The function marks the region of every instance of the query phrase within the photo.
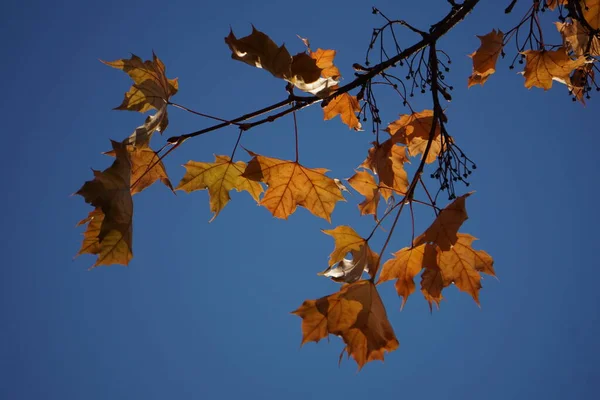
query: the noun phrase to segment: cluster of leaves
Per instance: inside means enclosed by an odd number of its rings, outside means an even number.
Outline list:
[[[144,112],[155,110],[135,131],[121,142],[112,141],[112,150],[105,154],[115,157],[113,164],[103,171],[93,171],[94,179],[86,182],[78,192],[94,209],[78,225],[87,225],[79,254],[97,255],[95,266],[117,264],[127,265],[132,259],[132,236],[133,196],[159,180],[170,189],[189,192],[207,189],[214,220],[230,201],[230,190],[244,191],[278,218],[287,219],[299,206],[330,222],[336,203],[344,200],[343,193],[349,190],[338,180],[329,177],[325,168],[309,168],[298,161],[298,131],[295,127],[296,160],[283,160],[246,150],[250,158],[245,161],[235,158],[243,133],[255,127],[291,114],[296,122],[296,111],[321,102],[324,121],[338,117],[349,129],[362,130],[361,119],[372,118],[375,138],[348,184],[364,197],[358,205],[360,215],[373,215],[374,228],[365,238],[345,224],[322,232],[334,238],[335,246],[329,258],[328,268],[320,274],[342,284],[338,292],[315,300],[307,300],[293,313],[302,318],[302,343],[321,340],[331,334],[340,336],[345,344],[344,352],[355,359],[359,367],[372,360],[383,360],[384,354],[396,349],[399,344],[377,290],[377,284],[393,280],[403,306],[416,287],[414,280],[420,274],[421,291],[430,307],[440,305],[443,290],[453,284],[479,302],[482,274],[495,276],[492,257],[484,251],[473,249],[474,236],[458,231],[467,218],[466,201],[472,191],[456,197],[454,182],[465,182],[475,167],[446,130],[448,119],[440,104],[440,98],[450,101],[452,87],[443,82],[451,60],[443,61],[438,58],[437,41],[473,9],[479,0],[465,0],[462,5],[450,0],[450,12],[426,33],[403,22],[386,19],[386,24],[374,32],[369,51],[380,37],[379,33],[399,25],[422,36],[420,41],[402,50],[394,34],[395,55],[389,57],[381,40],[382,57],[377,65],[369,67],[368,52],[366,67],[355,64],[355,79],[340,87],[341,73],[334,63],[335,51],[330,49],[312,51],[308,39],[301,38],[306,50],[293,55],[254,27],[249,35],[238,39],[231,31],[225,40],[233,59],[261,69],[286,82],[287,97],[283,101],[231,120],[210,116],[171,102],[178,89],[177,79],[167,79],[164,63],[154,54],[152,60],[142,61],[138,56],[105,63],[127,73],[134,82],[117,109]],[[495,73],[498,57],[504,57],[507,44],[514,36],[520,58],[524,59],[525,86],[550,89],[553,80],[567,85],[574,96],[581,101],[595,83],[594,72],[599,54],[600,0],[554,1],[535,1],[521,22],[505,34],[496,29],[481,37],[481,46],[472,54],[473,70],[467,86],[482,85]],[[215,161],[188,161],[184,177],[174,189],[161,160],[189,139],[228,126],[238,127],[239,136],[230,155],[215,155]],[[157,152],[149,147],[154,131],[164,132],[168,125],[167,106],[179,108],[221,122],[203,130],[173,137]],[[382,128],[373,83],[379,78],[399,94],[410,111]],[[408,208],[413,221],[413,241],[386,261],[382,260],[401,213]],[[556,25],[563,38],[562,45],[548,46],[532,28],[539,25],[538,14],[547,10],[558,11],[560,20]],[[434,211],[436,218],[422,234],[415,237],[413,205],[423,205]],[[432,109],[414,111],[408,100],[415,87],[432,92]],[[379,228],[395,211],[395,216],[379,253],[372,249],[372,239]],[[438,164],[430,176],[439,180],[438,192],[433,197],[421,177],[428,164]],[[404,80],[385,72],[389,67],[407,65],[408,71],[405,80],[412,79],[412,89],[408,97]],[[530,34],[525,42],[519,42],[517,33],[529,19]],[[440,209],[437,204],[438,195],[446,190],[450,203]],[[411,179],[405,167],[412,161],[418,164]],[[514,0],[507,9],[509,13],[516,4]],[[416,199],[419,192],[428,200]],[[249,121],[266,114],[261,120]],[[304,95],[294,94],[296,88]]]

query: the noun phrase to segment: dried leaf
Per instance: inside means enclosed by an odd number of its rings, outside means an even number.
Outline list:
[[[460,227],[468,218],[465,206],[465,200],[474,192],[470,192],[457,198],[442,210],[428,229],[414,240],[413,246],[417,246],[426,243],[434,243],[444,251],[448,251],[455,244],[458,239],[457,234]]]
[[[324,120],[329,120],[339,115],[343,123],[347,125],[351,129],[359,131],[362,127],[356,115],[357,112],[360,112],[360,106],[356,96],[352,96],[347,93],[343,93],[331,99],[327,105],[323,107],[324,115]]]
[[[551,10],[557,9],[558,5],[563,5],[563,6],[568,4],[568,0],[545,0],[547,7]]]
[[[600,29],[600,0],[585,0],[582,6],[583,14],[584,17],[590,26],[595,30]]]
[[[574,19],[573,23],[565,22],[566,23],[556,22],[555,24],[563,39],[564,45],[573,52],[573,55],[579,57],[588,54],[592,56],[600,56],[600,38],[596,35],[591,35],[589,31],[578,21]]]
[[[586,62],[584,57],[580,57],[576,60],[572,60],[568,55],[565,46],[552,51],[541,50],[543,51],[528,50],[523,52],[526,57],[526,64],[523,73],[525,80],[525,88],[538,87],[547,90],[551,88],[553,79],[564,83],[569,81],[569,76],[573,70],[585,64]]]
[[[94,171],[95,180],[85,182],[83,186],[75,193],[84,197],[85,201],[101,211],[104,217],[97,235],[98,245],[92,244],[93,240],[91,236],[97,229],[95,218],[91,218],[88,223],[89,236],[84,235],[84,243],[91,243],[86,252],[99,255],[94,267],[101,265],[120,264],[127,265],[132,257],[132,227],[133,205],[130,189],[131,173],[131,160],[125,144],[112,141],[112,146],[117,158],[110,167],[103,171]],[[93,215],[99,219],[100,215]]]
[[[389,280],[396,279],[395,287],[399,296],[403,298],[401,308],[403,308],[408,298],[415,291],[414,277],[420,273],[423,268],[437,268],[436,251],[434,245],[422,244],[413,248],[406,247],[395,253],[393,258],[387,261],[383,266],[379,278],[378,283],[384,282]]]
[[[177,93],[178,89],[178,85],[177,78],[173,79],[167,79],[165,72],[165,67],[161,60],[153,53],[153,60],[141,61],[143,60],[134,54],[130,59],[122,59],[111,62],[101,61],[105,64],[117,69],[123,70],[131,77],[134,83],[130,89],[125,95],[123,103],[115,109],[145,112],[153,108],[159,110],[167,103],[170,97]]]
[[[341,336],[346,345],[345,352],[354,358],[360,369],[369,361],[378,360],[383,360],[385,352],[390,352],[398,348],[399,343],[390,324],[383,304],[375,286],[369,281],[359,281],[342,287],[337,293],[315,300],[307,300],[293,313],[302,318],[303,344],[310,341],[316,342],[330,334]]]
[[[357,191],[362,195],[365,196],[365,200],[358,205],[361,215],[367,215],[372,214],[377,221],[377,209],[380,197],[379,187],[375,181],[372,175],[365,171],[358,171],[352,177],[348,179],[348,183]]]
[[[478,84],[483,85],[492,74],[495,73],[497,60],[502,51],[503,45],[503,39],[504,35],[502,31],[493,29],[490,33],[483,36],[478,36],[481,42],[480,46],[476,51],[469,55],[473,60],[473,71],[471,75],[468,79],[468,87]]]
[[[333,61],[336,54],[336,50],[326,49],[326,50],[318,48],[317,51],[309,53],[312,58],[316,60],[316,65],[322,69],[321,76],[325,78],[331,78],[338,81],[341,76],[339,69],[334,65]]]
[[[421,276],[421,291],[429,304],[430,311],[432,311],[432,305],[434,302],[439,310],[440,303],[443,298],[442,291],[445,286],[443,278],[440,269],[437,266],[433,267],[427,267]]]
[[[322,168],[309,169],[296,162],[267,157],[248,151],[252,158],[242,176],[251,180],[267,183],[268,188],[259,204],[265,206],[275,217],[286,219],[296,210],[297,205],[306,207],[313,215],[329,220],[337,201],[345,201],[335,181],[324,174],[328,171]]]
[[[410,156],[415,156],[419,154],[423,154],[426,148],[433,125],[434,112],[430,109],[408,115],[401,115],[399,119],[389,124],[386,130],[391,136],[391,142],[406,144]],[[435,162],[443,147],[441,131],[439,124],[437,124],[431,146],[426,159],[426,163],[430,163]]]
[[[131,169],[131,195],[139,193],[159,180],[173,191],[172,185],[168,177],[165,167],[157,153],[146,144],[138,146],[127,145],[127,150],[129,153],[132,166]],[[114,150],[103,153],[114,157],[115,154]]]
[[[245,162],[240,161],[232,162],[230,157],[222,155],[215,155],[215,163],[190,161],[183,166],[186,168],[186,173],[175,190],[182,190],[188,193],[198,190],[208,189],[210,200],[210,209],[214,214],[211,221],[214,219],[230,200],[229,191],[235,188],[238,192],[243,190],[246,191],[258,202],[263,189],[260,183],[250,180],[242,175],[247,166]]]
[[[354,282],[360,279],[363,271],[367,272],[371,277],[375,276],[378,263],[378,255],[370,249],[367,241],[361,237],[349,226],[339,226],[331,230],[323,230],[324,233],[333,237],[335,241],[335,249],[331,254],[329,260],[329,267],[320,274],[331,278],[335,281],[349,283]],[[344,256],[348,253],[352,253],[352,259],[345,259]]]
[[[359,167],[368,169],[379,176],[380,193],[387,201],[394,191],[404,194],[408,187],[408,176],[403,166],[408,160],[406,153],[406,147],[397,145],[391,139],[379,144],[373,141],[373,147],[370,148],[367,157]]]
[[[440,269],[444,286],[454,283],[460,290],[469,293],[479,306],[478,292],[481,287],[479,271],[494,276],[493,260],[489,254],[484,251],[476,251],[471,247],[471,243],[476,239],[472,236],[467,234],[457,233],[457,240],[449,250],[445,251],[438,249],[437,260],[437,264]]]

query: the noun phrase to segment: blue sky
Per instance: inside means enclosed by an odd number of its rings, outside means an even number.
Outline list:
[[[497,74],[483,87],[465,88],[471,69],[469,55],[480,43],[474,35],[511,27],[524,8],[518,3],[513,16],[503,16],[504,2],[484,2],[438,45],[453,57],[448,80],[456,88],[447,110],[450,133],[478,165],[470,187],[478,191],[466,201],[470,218],[461,229],[481,239],[474,246],[493,255],[499,280],[485,278],[480,296],[481,310],[468,295],[449,287],[440,311],[431,313],[419,293],[411,297],[402,312],[392,282],[379,287],[401,347],[384,361],[367,364],[359,374],[353,360],[336,363],[343,344],[337,337],[301,348],[300,318],[289,314],[303,302],[337,291],[338,285],[315,274],[325,268],[334,241],[319,230],[349,224],[362,234],[369,233],[373,220],[357,215],[358,193],[336,207],[331,225],[300,208],[288,221],[277,220],[243,193],[232,193],[232,201],[212,223],[206,192],[174,195],[159,183],[135,197],[134,258],[129,267],[98,268],[90,272],[91,257],[72,258],[79,248],[81,230],[73,227],[90,209],[79,196],[69,196],[92,176],[90,168],[105,169],[112,161],[100,152],[110,149],[109,139],[122,139],[144,120],[139,113],[112,111],[130,85],[129,77],[98,62],[128,57],[131,51],[147,60],[153,49],[166,64],[168,77],[179,77],[180,91],[172,100],[199,111],[229,119],[284,98],[283,84],[265,72],[232,60],[223,39],[231,26],[239,37],[250,33],[251,23],[294,52],[303,50],[296,34],[310,38],[314,47],[337,49],[336,63],[348,81],[352,75],[351,63],[363,61],[372,28],[380,24],[369,3],[344,1],[290,3],[229,1],[46,2],[9,0],[0,6],[0,35],[4,96],[2,114],[6,144],[0,162],[4,175],[3,216],[0,230],[3,258],[0,282],[0,399],[127,399],[256,398],[269,399],[421,397],[459,399],[591,398],[599,378],[600,334],[597,245],[599,216],[596,204],[599,137],[594,122],[599,107],[596,95],[585,108],[570,101],[564,86],[548,91],[524,89],[522,77],[508,69],[509,60],[500,60]],[[372,134],[350,131],[337,120],[324,122],[318,105],[299,114],[300,161],[307,166],[331,168],[330,176],[347,179],[365,156]],[[229,154],[238,132],[232,127],[189,141],[164,161],[174,184],[180,181],[187,160],[211,161],[214,154]],[[289,118],[251,130],[241,142],[247,149],[278,158],[294,158],[293,124]],[[391,16],[426,28],[447,12],[446,0],[422,2],[379,1],[373,4]],[[166,137],[201,129],[211,122],[173,108]],[[397,98],[382,90],[379,98],[385,123],[408,111]],[[386,255],[409,244],[411,234],[408,214],[402,218]],[[423,230],[432,220],[427,210],[420,210],[416,225]],[[415,97],[415,109],[429,108],[428,97]],[[153,143],[158,148],[165,139],[156,136]]]

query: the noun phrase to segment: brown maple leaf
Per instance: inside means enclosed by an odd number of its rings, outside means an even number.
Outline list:
[[[414,277],[420,273],[423,268],[437,268],[436,253],[435,246],[428,244],[422,244],[415,247],[406,247],[395,253],[393,258],[384,263],[378,280],[378,284],[389,280],[396,279],[395,287],[400,297],[402,297],[402,303],[401,308],[403,308],[408,298],[415,291]]]
[[[592,56],[600,56],[600,38],[596,35],[591,34],[579,21],[575,20],[572,23],[568,22],[562,23],[557,21],[555,24],[563,39],[564,44],[571,50],[574,56],[580,57],[588,54]]]
[[[113,141],[112,145],[116,158],[112,165],[104,171],[93,171],[95,177],[92,181],[88,181],[75,193],[84,197],[85,201],[96,208],[96,213],[88,215],[88,228],[84,236],[83,253],[80,249],[79,254],[88,253],[97,254],[98,257],[94,267],[101,265],[120,264],[127,265],[132,257],[132,227],[133,205],[130,189],[131,175],[131,160],[125,144]],[[98,243],[94,244],[92,235],[97,231]],[[98,231],[97,222],[102,222]],[[99,212],[103,213],[103,218],[97,213]]]
[[[319,168],[312,169],[302,166],[298,162],[267,157],[248,151],[252,158],[242,176],[251,180],[267,183],[268,188],[260,202],[264,206],[277,218],[287,219],[296,209],[297,205],[306,207],[313,215],[329,220],[337,201],[343,201],[344,199],[338,186],[333,179],[326,176],[327,169]]]
[[[373,142],[373,146],[369,149],[367,157],[359,167],[370,170],[374,173],[379,176],[379,190],[382,195],[387,201],[394,191],[401,194],[405,193],[408,187],[408,176],[403,166],[408,160],[406,153],[406,147],[397,145],[390,139],[380,144]]]
[[[589,85],[588,80],[593,80],[595,74],[593,68],[593,64],[586,64],[585,66],[575,69],[570,77],[569,83],[567,81],[567,86],[574,97],[583,104],[585,105],[585,92],[584,90],[586,85]]]
[[[379,260],[377,254],[371,250],[366,240],[358,235],[350,226],[339,226],[331,230],[323,230],[324,233],[333,237],[335,241],[335,247],[329,258],[329,267],[324,271],[318,274],[326,276],[337,282],[342,282],[349,283],[357,281],[361,278],[363,271],[367,272],[371,277],[375,276]],[[352,259],[345,259],[344,256],[348,253],[352,253]]]
[[[445,251],[450,250],[451,246],[458,240],[457,234],[460,227],[468,218],[465,206],[465,199],[475,192],[469,192],[457,198],[442,210],[441,210],[436,218],[429,228],[421,235],[414,239],[413,246],[417,246],[426,243],[434,243]]]
[[[371,174],[365,171],[357,171],[352,177],[348,179],[348,184],[362,195],[365,196],[365,200],[358,205],[361,215],[367,215],[372,214],[377,221],[377,209],[380,198],[380,194],[379,187]]]
[[[131,169],[131,195],[139,193],[159,180],[170,189],[174,190],[167,174],[166,169],[157,153],[146,144],[137,146],[127,145],[127,150],[129,153],[132,166]],[[114,150],[103,153],[110,156],[115,156]]]
[[[315,59],[304,52],[299,53],[292,57],[284,45],[278,46],[269,36],[258,30],[253,25],[251,34],[238,40],[231,30],[225,41],[232,52],[232,58],[252,66],[266,70],[276,77],[288,81],[301,90],[316,94],[333,86],[338,82],[332,79],[321,77],[322,68],[318,67]]]
[[[449,250],[445,251],[438,248],[437,257],[437,265],[441,273],[444,287],[453,282],[459,290],[470,294],[479,306],[479,301],[478,294],[481,287],[481,277],[479,271],[495,277],[492,257],[486,252],[481,250],[477,251],[470,246],[476,238],[468,234],[457,233],[457,240]]]
[[[401,143],[407,145],[408,152],[410,156],[415,156],[419,154],[423,154],[426,148],[433,125],[434,112],[430,109],[408,115],[401,115],[399,119],[389,124],[385,130],[391,135],[391,141],[395,143]],[[432,143],[426,159],[426,163],[430,163],[435,162],[443,147],[443,139],[440,126],[437,123]]]
[[[170,97],[177,93],[178,89],[178,83],[177,78],[173,79],[167,79],[165,72],[165,67],[161,60],[153,53],[153,60],[141,61],[143,60],[134,54],[130,59],[122,59],[110,62],[102,61],[105,64],[117,69],[123,70],[131,77],[134,83],[130,89],[125,95],[123,103],[115,109],[145,112],[154,109],[159,110],[167,103]]]
[[[492,74],[497,70],[495,69],[498,57],[502,53],[504,35],[502,31],[493,29],[490,33],[483,36],[478,36],[481,42],[480,46],[476,51],[469,55],[473,61],[473,71],[471,75],[468,79],[468,87],[478,84],[483,85]]]
[[[330,100],[328,104],[323,107],[324,115],[324,120],[329,120],[339,115],[343,123],[347,125],[349,128],[357,131],[361,130],[362,126],[355,113],[360,112],[361,108],[356,96],[353,96],[347,93],[343,93]],[[333,88],[337,90],[337,87]]]
[[[432,311],[432,306],[434,302],[439,310],[441,300],[443,299],[442,292],[445,286],[443,278],[440,270],[437,264],[434,266],[427,267],[421,275],[421,291],[425,298],[429,304],[430,311]]]
[[[211,221],[214,219],[230,200],[229,191],[235,188],[238,192],[243,190],[246,191],[258,202],[263,189],[260,183],[250,180],[242,175],[247,166],[245,162],[239,161],[235,162],[231,161],[230,157],[222,155],[215,155],[215,163],[190,161],[183,166],[186,168],[186,173],[175,190],[182,190],[188,193],[198,190],[208,189],[210,200],[210,209],[214,214]]]
[[[337,293],[314,300],[307,300],[292,313],[302,318],[302,329],[303,335],[302,344],[312,341],[317,342],[331,334],[341,336],[346,346],[344,351],[356,361],[360,370],[367,362],[375,360],[384,360],[384,352],[390,352],[398,348],[399,344],[389,321],[383,304],[374,284],[369,281],[360,281],[343,286]]]
[[[571,72],[575,69],[587,63],[584,57],[580,57],[573,61],[568,55],[565,47],[562,47],[552,51],[542,50],[528,50],[523,52],[526,58],[526,64],[523,73],[525,80],[525,88],[538,87],[547,90],[551,88],[553,79],[563,83],[568,82]]]

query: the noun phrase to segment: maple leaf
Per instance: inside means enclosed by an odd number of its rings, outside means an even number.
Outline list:
[[[473,71],[471,75],[468,79],[468,87],[478,84],[483,86],[491,74],[495,73],[496,69],[495,69],[498,57],[502,53],[504,35],[502,31],[493,29],[490,33],[483,36],[478,36],[481,42],[480,48],[468,56],[473,59]]]
[[[359,167],[370,170],[379,176],[380,190],[381,194],[387,201],[394,191],[404,194],[408,187],[408,176],[403,166],[408,160],[406,153],[406,147],[397,145],[390,139],[380,144],[373,142],[373,147],[370,148],[367,157]]]
[[[414,277],[424,268],[432,267],[437,268],[436,253],[435,246],[428,244],[422,244],[415,247],[406,247],[395,253],[393,258],[384,263],[378,280],[378,284],[389,280],[396,279],[395,287],[400,297],[402,297],[402,303],[401,308],[403,308],[408,298],[415,291]]]
[[[371,277],[375,276],[379,260],[377,254],[371,250],[366,240],[358,235],[350,226],[339,226],[331,230],[323,230],[324,233],[333,237],[335,241],[335,247],[329,258],[329,267],[319,274],[329,277],[336,282],[344,282],[349,283],[357,281],[361,278],[363,271],[367,272]],[[353,259],[345,259],[344,257],[347,253],[352,253]]]
[[[335,80],[321,77],[322,69],[318,67],[314,58],[303,52],[292,57],[284,45],[279,46],[268,36],[253,26],[251,34],[238,39],[231,30],[225,41],[232,52],[232,58],[252,66],[266,70],[276,77],[287,81],[304,91],[316,94],[336,84]]]
[[[186,173],[175,190],[182,190],[188,193],[198,190],[208,189],[210,200],[210,209],[214,214],[211,221],[215,219],[219,213],[230,200],[229,191],[235,188],[238,192],[243,190],[246,191],[258,202],[263,189],[260,183],[250,180],[242,175],[247,166],[246,163],[241,161],[233,162],[230,157],[222,155],[215,155],[215,163],[190,161],[183,166],[186,168]]]
[[[165,167],[157,153],[145,144],[137,146],[129,145],[126,148],[129,153],[131,162],[131,195],[139,193],[159,180],[173,191],[172,185],[168,177]],[[115,156],[115,150],[103,153],[110,156]]]
[[[105,64],[117,69],[122,70],[128,74],[134,82],[131,88],[125,95],[123,103],[115,109],[123,110],[138,111],[143,113],[152,109],[160,110],[168,101],[170,97],[177,93],[178,89],[178,83],[177,78],[169,79],[166,76],[165,67],[161,60],[153,53],[153,60],[142,61],[138,56],[132,54],[131,59],[122,59],[110,62],[102,61]]]
[[[582,5],[583,15],[586,20],[592,29],[596,30],[600,29],[600,0],[585,0]]]
[[[100,250],[100,243],[98,237],[104,218],[104,214],[100,208],[96,208],[90,212],[86,218],[80,221],[76,226],[87,225],[86,231],[83,234],[84,238],[80,249],[76,255],[76,257],[82,254],[98,254]]]
[[[347,93],[343,93],[336,96],[330,100],[328,104],[323,107],[324,115],[324,120],[329,120],[339,115],[343,123],[347,125],[349,128],[357,131],[361,130],[362,126],[355,114],[361,110],[357,97]],[[337,90],[337,87],[333,88]]]
[[[568,0],[545,0],[546,4],[547,7],[551,10],[557,9],[558,5],[566,5],[568,4]]]
[[[337,51],[330,49],[323,49],[319,48],[314,52],[309,53],[312,58],[315,59],[317,67],[322,68],[321,76],[325,78],[331,78],[337,81],[341,76],[339,69],[334,65],[333,61]]]
[[[451,246],[458,240],[457,234],[460,227],[468,218],[465,206],[465,199],[475,192],[469,192],[457,198],[442,210],[441,210],[436,218],[429,228],[421,235],[414,239],[413,246],[417,246],[426,243],[434,243],[445,251],[450,250]]]
[[[584,89],[589,79],[594,79],[594,72],[592,64],[586,64],[585,66],[575,69],[570,77],[569,82],[566,82],[567,86],[575,98],[585,105]]]
[[[150,141],[150,137],[155,130],[164,131],[168,125],[167,104],[171,96],[178,92],[178,83],[177,78],[167,79],[165,67],[161,60],[153,52],[153,60],[144,60],[133,54],[130,59],[122,59],[110,62],[101,61],[105,64],[125,72],[131,77],[134,83],[125,95],[123,103],[115,109],[121,110],[138,111],[143,113],[153,109],[157,110],[155,115],[148,117],[145,123],[136,129],[129,139],[129,144],[144,144]]]
[[[522,52],[526,57],[526,64],[523,73],[525,80],[525,88],[538,87],[548,91],[552,86],[552,79],[557,80],[563,83],[569,81],[569,76],[574,69],[587,63],[584,57],[580,57],[573,61],[568,55],[565,47],[561,47],[556,50],[551,51],[543,50],[529,50]]]
[[[98,244],[92,244],[92,235],[97,229],[97,224],[100,219],[99,214],[89,216],[88,229],[84,235],[84,246],[87,242],[91,245],[85,247],[87,253],[97,254],[98,257],[94,267],[101,265],[120,264],[127,265],[132,257],[132,227],[133,205],[130,189],[131,173],[131,160],[125,144],[112,141],[112,145],[116,158],[112,165],[104,171],[94,171],[94,180],[85,182],[83,186],[75,193],[84,197],[85,201],[93,206],[103,214],[100,227],[97,234]]]
[[[399,119],[389,124],[385,130],[391,135],[392,142],[397,143],[401,143],[407,145],[408,152],[410,156],[415,156],[419,154],[423,154],[427,145],[433,125],[434,112],[430,109],[408,115],[401,115]],[[426,163],[430,163],[435,162],[443,147],[441,131],[439,124],[437,124],[431,146],[426,159]]]
[[[438,309],[441,301],[443,298],[442,291],[445,286],[441,271],[437,265],[427,267],[421,276],[421,291],[425,298],[429,304],[430,311],[432,311],[432,304],[435,303]]]
[[[269,186],[259,204],[264,206],[277,218],[287,219],[296,209],[297,205],[305,207],[314,215],[325,219],[330,222],[330,217],[337,201],[344,200],[341,191],[335,181],[324,174],[329,170],[321,168],[312,169],[302,166],[296,161],[283,160],[264,156],[248,151],[252,158],[242,176],[251,180],[264,182]]]
[[[331,334],[341,336],[346,346],[344,351],[356,361],[360,370],[367,362],[375,360],[384,360],[384,353],[396,350],[399,345],[398,341],[390,324],[383,304],[374,284],[364,280],[343,286],[337,293],[314,300],[306,300],[293,314],[298,315],[302,320],[302,345],[310,341],[317,342]]]
[[[447,252],[438,248],[437,257],[437,263],[445,286],[454,283],[458,289],[470,294],[479,306],[478,293],[481,287],[479,271],[495,277],[493,266],[493,260],[487,252],[481,250],[477,251],[472,248],[471,243],[477,239],[468,234],[457,233],[457,240]]]
[[[600,56],[600,38],[596,35],[591,35],[589,31],[578,21],[574,19],[573,23],[565,22],[566,23],[556,22],[555,24],[562,37],[565,44],[573,53],[575,56],[579,57],[588,54],[592,56]]]
[[[362,195],[365,196],[365,200],[358,205],[361,215],[367,215],[372,214],[377,221],[377,209],[380,198],[379,188],[372,175],[365,171],[357,171],[352,177],[348,179],[348,183],[357,191]]]

